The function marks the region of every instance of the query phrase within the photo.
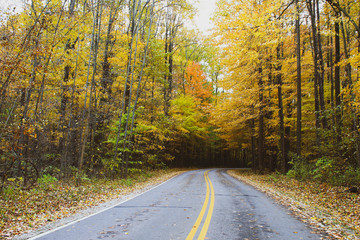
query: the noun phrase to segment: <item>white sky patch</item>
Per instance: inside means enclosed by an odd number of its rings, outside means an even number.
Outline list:
[[[197,0],[195,3],[195,0],[191,0],[196,8],[197,8],[199,12],[195,15],[194,21],[198,29],[204,33],[205,34],[209,34],[211,29],[213,26],[210,19],[215,10],[216,6],[216,1],[218,0]]]
[[[211,29],[213,26],[210,19],[216,7],[216,1],[218,0],[190,0],[191,3],[198,9],[198,13],[196,15],[195,13],[194,22],[197,28],[202,32],[207,35],[209,34]],[[15,10],[19,11],[22,7],[24,2],[24,0],[0,0],[0,8],[1,10],[5,10],[10,7],[12,10],[15,6],[17,9]],[[191,26],[190,26],[190,28],[196,28]]]
[[[17,7],[15,8],[17,8],[23,5],[23,1],[21,0],[0,0],[0,9],[4,10],[10,7],[11,8]]]

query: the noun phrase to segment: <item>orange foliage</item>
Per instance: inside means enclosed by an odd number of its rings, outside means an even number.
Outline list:
[[[195,62],[191,62],[193,63],[190,63],[186,70],[186,76],[185,74],[186,81],[187,83],[185,88],[186,94],[189,94],[194,97],[195,100],[202,106],[207,106],[209,103],[211,99],[212,95],[212,89],[211,85],[207,82],[206,77],[206,76],[202,70],[200,64]]]

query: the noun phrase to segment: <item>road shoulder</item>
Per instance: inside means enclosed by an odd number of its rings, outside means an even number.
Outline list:
[[[340,223],[339,217],[327,209],[323,207],[324,201],[331,201],[318,195],[316,197],[310,194],[306,188],[314,188],[314,186],[306,185],[306,183],[301,184],[292,182],[292,179],[288,184],[286,179],[281,180],[274,179],[269,175],[259,175],[253,174],[239,170],[228,170],[227,173],[234,178],[243,182],[266,194],[273,199],[279,204],[290,210],[293,215],[303,222],[304,222],[314,230],[328,235],[328,239],[358,239],[358,236],[354,230],[349,226],[344,227],[344,223]]]
[[[82,209],[80,209],[73,214],[38,227],[31,230],[23,234],[17,235],[10,239],[16,240],[29,239],[34,238],[42,234],[59,229],[65,226],[71,225],[73,223],[97,214],[107,210],[115,206],[130,200],[161,185],[166,182],[183,173],[188,170],[177,170],[175,171],[170,171],[148,179],[144,182],[136,184],[136,186],[129,191],[124,191],[117,194],[116,197],[110,198],[106,202],[101,201],[92,203],[93,206]]]

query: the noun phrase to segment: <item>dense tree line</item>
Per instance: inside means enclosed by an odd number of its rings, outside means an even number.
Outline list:
[[[247,161],[254,169],[286,172],[292,167],[291,174],[299,174],[302,170],[315,177],[324,177],[329,173],[339,176],[345,174],[359,177],[360,158],[359,113],[359,73],[358,69],[360,45],[359,12],[359,2],[350,0],[297,0],[257,1],[223,0],[218,2],[218,7],[215,18],[217,40],[215,44],[221,47],[223,53],[221,59],[224,71],[223,87],[226,91],[222,96],[216,112],[215,121],[223,137],[228,143],[229,148],[240,149],[246,152]]]
[[[204,40],[199,31],[186,29],[185,22],[190,21],[196,11],[188,1],[156,0],[31,0],[19,12],[3,11],[1,15],[0,37],[0,165],[1,187],[11,178],[17,177],[27,186],[46,173],[59,178],[81,178],[86,176],[125,177],[142,169],[172,166],[247,166],[259,171],[280,171],[296,177],[325,179],[334,175],[334,182],[342,183],[360,178],[359,94],[358,67],[360,53],[359,2],[349,0],[291,0],[261,1],[220,0],[214,18],[215,30],[211,40]]]
[[[205,165],[212,161],[216,165],[215,159],[228,159],[230,155],[221,151],[223,141],[217,137],[213,126],[208,123],[212,107],[216,101],[215,88],[219,67],[213,56],[214,48],[205,45],[196,31],[186,29],[184,22],[190,20],[195,10],[187,1],[156,0],[91,0],[31,0],[18,12],[2,11],[1,33],[0,80],[0,173],[2,186],[9,178],[20,177],[26,186],[46,173],[61,178],[92,176],[122,177],[145,168],[154,168],[168,166],[186,166]]]

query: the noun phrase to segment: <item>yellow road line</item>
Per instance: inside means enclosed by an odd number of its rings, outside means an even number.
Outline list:
[[[200,213],[194,225],[186,239],[187,240],[192,240],[194,237],[201,223],[208,205],[210,192],[209,190],[211,189],[211,197],[210,204],[206,218],[203,226],[198,238],[198,240],[204,240],[211,220],[214,207],[215,200],[215,196],[213,186],[211,181],[208,175],[209,170],[204,173],[204,177],[206,182],[207,191],[206,192],[206,197]]]
[[[209,208],[205,222],[198,238],[198,240],[204,240],[211,220],[214,207],[215,200],[215,196],[213,186],[211,181],[208,175],[207,176],[209,184],[210,182],[211,192],[211,199]]]
[[[206,197],[200,213],[188,236],[187,236],[186,240],[192,240],[195,235],[197,230],[199,227],[204,215],[208,204],[209,198],[209,186],[208,181],[206,177],[206,176],[208,172],[207,170],[204,174],[204,177],[206,181],[207,190],[206,193]]]

